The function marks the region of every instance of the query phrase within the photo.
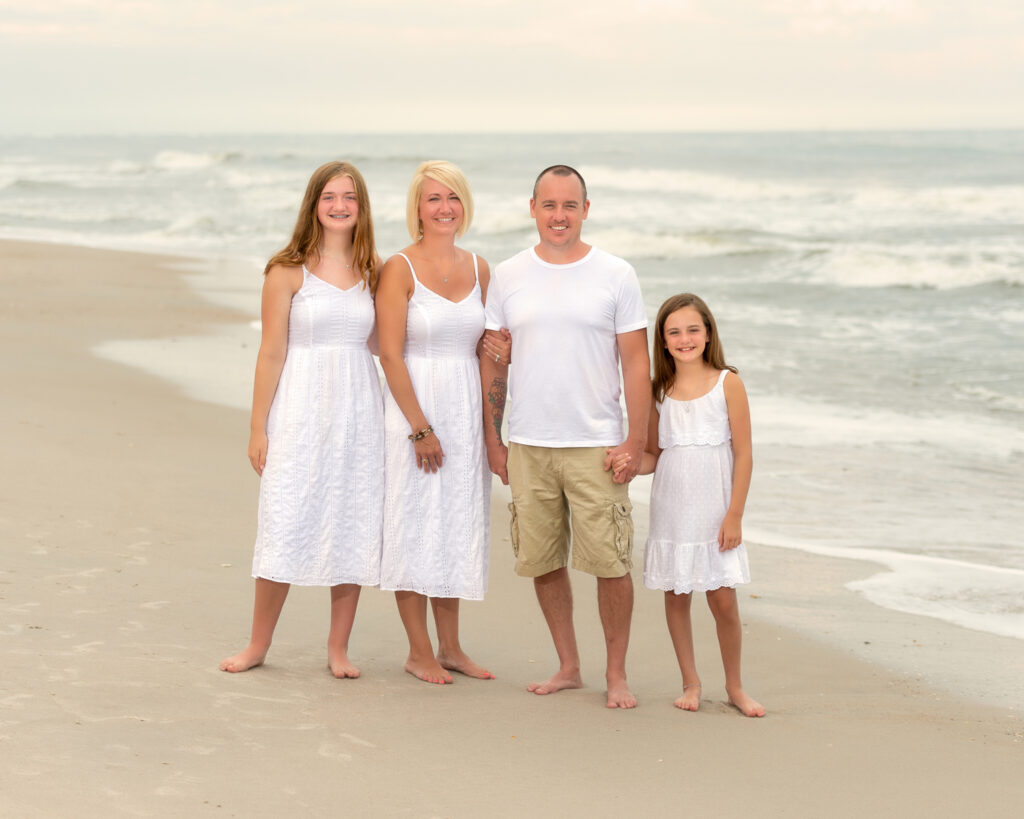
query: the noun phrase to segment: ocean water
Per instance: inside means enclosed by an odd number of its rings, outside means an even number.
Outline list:
[[[536,171],[553,162],[573,163],[587,178],[592,204],[584,238],[632,261],[638,272],[651,318],[667,295],[688,290],[703,296],[717,316],[728,359],[739,368],[751,398],[756,471],[745,521],[747,541],[875,562],[880,573],[850,586],[879,605],[938,618],[969,628],[1024,638],[1024,131],[1022,132],[574,135],[199,136],[0,138],[0,237],[169,253],[190,257],[189,279],[206,297],[240,308],[250,319],[197,338],[104,344],[96,353],[154,370],[205,400],[247,408],[256,345],[261,264],[288,238],[309,172],[327,159],[348,158],[360,168],[370,185],[379,250],[385,256],[408,243],[403,216],[407,181],[419,160],[449,158],[463,167],[473,187],[477,216],[462,244],[495,263],[535,241],[527,201]]]

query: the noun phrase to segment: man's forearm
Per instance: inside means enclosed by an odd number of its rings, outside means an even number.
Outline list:
[[[483,359],[481,363],[481,376],[483,399],[484,430],[485,444],[502,444],[501,428],[503,423],[507,393],[507,365],[502,365],[489,359]]]

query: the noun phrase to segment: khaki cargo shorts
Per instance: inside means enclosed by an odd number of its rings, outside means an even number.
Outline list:
[[[511,443],[509,447],[508,472],[513,501],[509,506],[511,514],[511,538],[516,559],[515,571],[520,576],[537,577],[567,566],[571,539],[572,547],[572,567],[598,577],[611,578],[624,576],[632,569],[633,525],[627,484],[614,484],[611,473],[602,470],[607,447],[551,448]]]

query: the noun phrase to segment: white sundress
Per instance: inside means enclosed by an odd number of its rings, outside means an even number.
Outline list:
[[[717,536],[731,499],[733,472],[733,455],[728,415],[723,384],[729,370],[723,370],[711,391],[695,400],[681,401],[666,397],[659,405],[658,437],[661,450],[652,486],[650,523],[644,561],[644,583],[647,588],[680,594],[732,586],[750,581],[747,553],[743,544],[732,550],[720,551]]]
[[[379,581],[383,497],[383,404],[378,373],[367,345],[375,320],[373,298],[361,282],[344,291],[303,269],[303,284],[292,300],[289,315],[287,355],[267,421],[268,451],[260,486],[258,522],[252,576],[297,585],[333,586],[344,582],[375,587]]]
[[[427,596],[481,600],[486,592],[489,557],[489,510],[491,481],[483,441],[481,389],[477,345],[485,327],[477,260],[474,255],[475,288],[463,299],[455,303],[420,284],[409,258],[400,253],[409,265],[415,288],[409,300],[404,357],[418,401],[446,456],[438,473],[427,473],[417,467],[408,422],[389,391],[385,388],[386,482],[381,589],[413,591]]]

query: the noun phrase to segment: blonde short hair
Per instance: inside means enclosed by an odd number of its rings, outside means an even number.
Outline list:
[[[420,197],[424,180],[431,179],[444,185],[453,191],[459,198],[463,206],[464,216],[456,235],[460,237],[468,230],[472,221],[474,209],[472,197],[467,180],[461,170],[451,162],[440,160],[430,160],[420,164],[414,173],[409,189],[407,203],[407,225],[410,236],[415,240],[423,235],[418,213]]]

